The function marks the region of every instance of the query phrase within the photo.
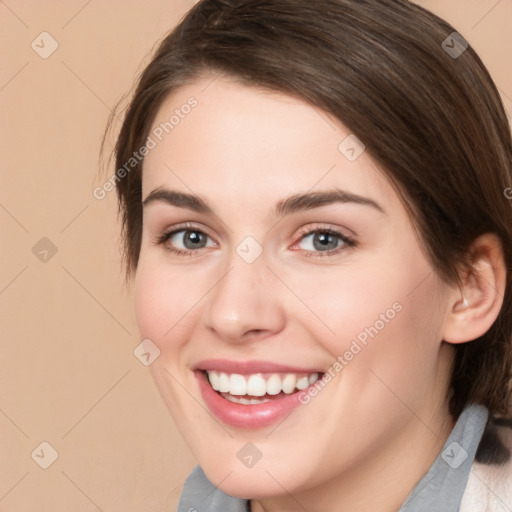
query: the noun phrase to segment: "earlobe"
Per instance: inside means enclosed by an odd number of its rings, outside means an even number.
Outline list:
[[[474,241],[470,249],[472,260],[472,267],[460,273],[460,290],[453,290],[449,303],[451,308],[444,328],[443,339],[449,343],[464,343],[478,338],[488,331],[498,316],[503,303],[506,281],[506,268],[501,241],[496,235],[489,233],[480,236]]]

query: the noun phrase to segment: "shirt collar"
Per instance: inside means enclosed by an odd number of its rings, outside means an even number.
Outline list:
[[[436,460],[424,476],[413,489],[404,502],[398,512],[430,512],[434,510],[446,512],[458,512],[478,446],[488,418],[489,412],[484,406],[472,404],[464,409]]]

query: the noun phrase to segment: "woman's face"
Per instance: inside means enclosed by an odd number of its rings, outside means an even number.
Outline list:
[[[181,432],[209,479],[230,495],[254,498],[301,492],[360,470],[362,464],[381,463],[381,470],[400,451],[433,444],[447,413],[445,406],[452,347],[441,342],[448,309],[448,287],[439,280],[421,250],[408,215],[395,192],[369,156],[340,122],[295,98],[245,87],[223,78],[209,79],[179,89],[162,105],[153,126],[143,174],[143,236],[135,283],[137,320],[142,338],[150,339],[161,353],[151,366],[152,375]]]

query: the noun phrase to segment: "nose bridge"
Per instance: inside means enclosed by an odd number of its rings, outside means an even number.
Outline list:
[[[275,285],[275,278],[269,269],[261,247],[256,246],[255,240],[245,239],[235,248],[229,259],[227,269],[216,283],[208,296],[205,317],[206,327],[214,332],[220,337],[228,341],[235,342],[242,341],[250,335],[257,333],[261,335],[277,332],[283,328],[285,315],[279,298],[280,294]]]

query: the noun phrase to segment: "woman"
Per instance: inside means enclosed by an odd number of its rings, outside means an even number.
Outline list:
[[[201,0],[163,41],[140,78],[116,145],[116,183],[122,216],[128,277],[134,275],[136,315],[142,339],[158,356],[151,366],[152,375],[184,438],[200,463],[184,484],[178,511],[454,511],[512,510],[510,459],[512,332],[512,204],[506,191],[512,186],[512,147],[510,129],[498,92],[480,59],[453,27],[417,5],[401,0]]]

